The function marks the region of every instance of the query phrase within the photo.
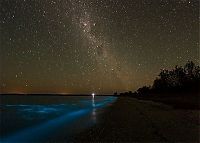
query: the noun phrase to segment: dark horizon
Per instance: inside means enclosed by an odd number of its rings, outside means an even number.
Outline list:
[[[52,96],[92,96],[92,94],[74,94],[60,93],[0,93],[0,97],[2,94],[3,96],[6,95],[10,95],[10,96],[15,95],[19,95],[19,96],[21,95],[26,96],[24,95],[30,96],[28,95],[33,96],[31,95],[35,96],[33,95],[38,96],[45,96],[43,95]],[[114,94],[95,94],[95,96],[114,96]]]

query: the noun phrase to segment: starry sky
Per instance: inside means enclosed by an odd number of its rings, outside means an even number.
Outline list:
[[[162,68],[171,68],[177,65],[184,65],[189,59],[199,64],[199,1],[197,0],[1,0],[0,5],[1,9],[0,18],[1,37],[0,50],[0,81],[1,93],[69,93],[78,94],[80,93],[89,94],[94,92],[98,94],[109,94],[114,92],[133,91],[144,85],[151,85]]]

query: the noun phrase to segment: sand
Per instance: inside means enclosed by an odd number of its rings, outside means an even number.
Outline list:
[[[105,109],[104,113],[100,114],[98,122],[90,128],[73,137],[72,142],[199,142],[199,129],[200,125],[199,120],[199,110],[174,109],[170,106],[150,101],[146,101],[138,100],[133,98],[125,97],[119,97],[115,103]]]

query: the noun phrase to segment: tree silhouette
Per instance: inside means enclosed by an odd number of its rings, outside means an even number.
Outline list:
[[[153,90],[158,92],[177,91],[177,92],[181,90],[183,91],[188,90],[193,90],[197,91],[200,81],[200,70],[199,66],[196,66],[192,61],[188,61],[185,65],[184,68],[180,66],[175,66],[175,68],[171,70],[168,70],[164,69],[160,71],[159,78],[155,79],[152,87]]]
[[[153,93],[181,93],[185,92],[194,93],[195,97],[199,91],[200,83],[200,67],[193,62],[192,61],[188,61],[182,68],[182,66],[178,66],[176,65],[174,69],[170,70],[164,69],[161,70],[158,76],[154,81],[152,87],[150,86],[144,86],[138,89],[137,92],[132,93],[131,91],[123,93],[120,93],[121,96],[131,95],[134,96],[141,95],[139,96],[147,95]]]
[[[150,89],[150,87],[144,86],[143,87],[138,89],[137,92],[138,93],[141,95],[145,95],[149,93]]]

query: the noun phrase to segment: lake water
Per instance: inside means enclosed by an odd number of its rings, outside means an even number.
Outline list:
[[[69,141],[72,137],[85,130],[98,122],[98,118],[99,114],[103,113],[105,108],[113,103],[116,99],[116,97],[108,96],[97,96],[93,98],[89,96],[27,96],[16,96],[1,96],[0,113],[0,142],[16,143],[19,142],[21,143],[26,142],[54,142]]]

